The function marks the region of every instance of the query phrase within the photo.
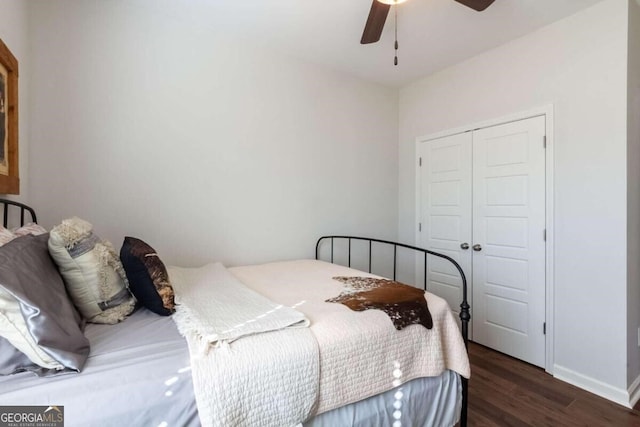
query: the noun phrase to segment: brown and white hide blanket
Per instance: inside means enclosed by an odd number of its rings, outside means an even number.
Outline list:
[[[429,311],[424,291],[417,288],[387,279],[371,277],[357,277],[338,276],[332,278],[346,285],[338,297],[328,299],[327,302],[341,303],[355,311],[363,311],[369,309],[378,309],[384,311],[392,321],[396,329],[400,330],[407,326],[414,324],[420,324],[430,330],[433,326],[433,321]]]

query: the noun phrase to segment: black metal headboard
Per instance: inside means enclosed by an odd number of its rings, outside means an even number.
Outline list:
[[[0,199],[0,205],[2,209],[2,223],[3,227],[7,227],[9,223],[9,218],[11,218],[14,213],[19,213],[19,225],[22,226],[29,221],[25,221],[25,214],[28,212],[31,218],[30,222],[37,223],[37,218],[34,209],[22,203],[16,201],[4,199]]]
[[[368,270],[370,274],[372,270],[372,251],[373,243],[393,246],[393,280],[396,280],[398,261],[398,247],[412,250],[418,253],[422,253],[424,257],[424,282],[423,287],[426,292],[427,284],[427,257],[430,255],[444,259],[450,262],[457,270],[462,280],[462,301],[460,305],[460,309],[461,331],[466,348],[468,345],[468,326],[470,319],[470,307],[467,297],[467,282],[466,277],[460,265],[452,258],[446,255],[421,248],[401,243],[372,238],[333,235],[320,237],[316,244],[316,259],[320,259],[320,247],[322,242],[326,240],[330,240],[330,262],[334,263],[334,240],[347,240],[348,244],[347,255],[347,261],[348,267],[351,267],[352,255],[352,241],[364,241],[368,242]],[[462,427],[467,425],[468,388],[468,380],[462,377],[462,407],[460,423]]]

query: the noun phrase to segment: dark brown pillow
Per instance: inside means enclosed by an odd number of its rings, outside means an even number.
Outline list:
[[[166,316],[170,315],[175,311],[174,292],[170,282],[166,268],[154,249],[142,240],[132,237],[125,237],[120,253],[120,257],[128,280],[130,289],[136,298],[143,306],[157,314]]]

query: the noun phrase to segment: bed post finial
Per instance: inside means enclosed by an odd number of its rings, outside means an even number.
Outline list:
[[[460,305],[461,310],[460,311],[459,316],[461,320],[462,329],[462,333],[465,343],[466,347],[468,343],[468,324],[471,318],[470,311],[470,306],[465,299]]]

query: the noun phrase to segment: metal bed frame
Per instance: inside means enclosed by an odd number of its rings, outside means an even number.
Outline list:
[[[29,213],[31,217],[31,222],[37,223],[37,218],[34,209],[22,203],[16,201],[4,199],[0,199],[0,204],[2,204],[2,223],[3,227],[7,227],[10,216],[9,214],[16,211],[19,211],[20,217],[20,226],[25,225],[25,213]],[[12,208],[10,212],[10,207]]]
[[[330,240],[330,262],[334,264],[334,244],[335,240],[347,240],[348,244],[347,255],[347,266],[351,268],[352,250],[352,240],[368,242],[368,272],[371,273],[372,269],[372,251],[373,243],[385,245],[389,245],[393,247],[393,280],[396,280],[398,262],[397,251],[398,247],[408,249],[413,251],[417,254],[422,253],[424,257],[424,279],[423,288],[426,292],[427,284],[427,268],[428,264],[427,260],[429,255],[441,258],[450,262],[458,271],[462,280],[462,301],[460,305],[460,310],[461,330],[465,345],[468,348],[468,325],[471,317],[470,312],[470,306],[467,299],[467,282],[466,277],[460,265],[452,258],[446,255],[410,245],[379,239],[353,236],[331,235],[320,237],[317,242],[315,254],[316,260],[320,259],[320,247],[323,241]],[[460,427],[466,427],[467,423],[468,393],[468,379],[462,377],[462,404],[460,422]]]

